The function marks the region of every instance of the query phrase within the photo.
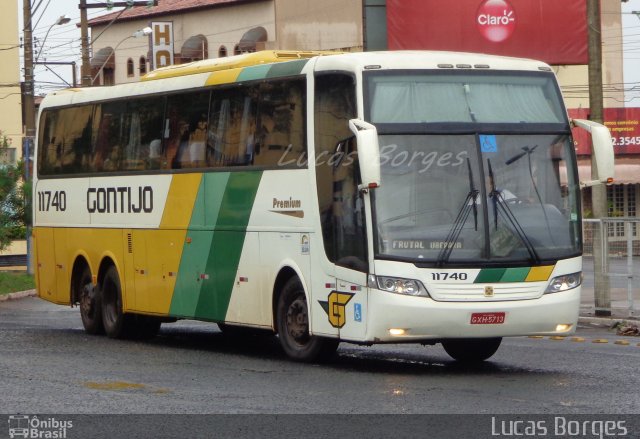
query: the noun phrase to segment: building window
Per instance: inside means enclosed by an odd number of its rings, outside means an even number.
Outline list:
[[[147,72],[147,64],[146,59],[143,55],[139,60],[139,68],[140,74],[141,76],[146,74]]]
[[[218,53],[218,57],[222,58],[223,57],[227,57],[227,50],[225,46],[223,45],[219,47]]]
[[[234,48],[234,55],[238,55],[242,53],[239,45],[236,45]]]
[[[206,37],[203,35],[197,35],[191,37],[186,40],[182,46],[180,54],[181,63],[185,63],[207,59],[208,59],[208,43]]]
[[[133,77],[134,75],[134,63],[132,59],[130,57],[127,61],[127,77]]]
[[[113,68],[105,68],[102,70],[103,84],[101,85],[106,85],[110,86],[115,84],[115,69]]]
[[[608,217],[620,217],[635,218],[637,214],[637,193],[636,186],[631,184],[617,185],[607,186]],[[608,236],[621,238],[626,236],[625,224],[621,222],[608,225]],[[637,237],[637,225],[633,223],[632,230],[632,235]]]

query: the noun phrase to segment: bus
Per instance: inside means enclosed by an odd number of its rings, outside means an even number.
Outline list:
[[[577,325],[582,275],[581,186],[603,184],[613,179],[612,137],[604,126],[585,120],[569,120],[555,75],[549,66],[538,61],[474,54],[416,51],[354,53],[265,51],[157,69],[136,83],[59,91],[47,95],[40,108],[33,194],[35,263],[38,296],[48,301],[78,307],[85,332],[119,338],[155,336],[163,323],[192,319],[217,323],[224,333],[266,331],[276,334],[286,355],[298,361],[320,361],[334,354],[340,341],[358,344],[395,343],[440,344],[457,361],[483,361],[494,355],[504,336],[571,335]],[[579,183],[571,127],[590,131],[599,173],[593,180]]]

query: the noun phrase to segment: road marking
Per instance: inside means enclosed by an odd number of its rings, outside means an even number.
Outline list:
[[[625,340],[616,340],[613,344],[626,346],[630,345],[630,342]]]
[[[545,337],[543,336],[530,336],[527,338],[538,339],[542,339]]]
[[[593,342],[591,343],[600,343],[605,344],[609,342],[607,339],[595,339],[591,341]]]
[[[585,338],[579,337],[572,337],[571,340],[573,342],[585,342]]]
[[[551,335],[550,340],[558,341],[562,341],[567,337],[562,336],[552,336]]]
[[[94,382],[86,382],[82,384],[90,389],[105,390],[118,390],[137,389],[141,389],[147,387],[143,384],[125,382],[123,381],[115,381],[111,382],[106,382],[102,383]]]

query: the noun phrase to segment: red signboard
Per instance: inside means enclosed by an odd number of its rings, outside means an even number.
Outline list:
[[[452,1],[434,0],[387,0],[387,17],[388,47],[392,50],[412,49],[461,51],[523,57],[541,60],[550,64],[588,64],[587,43],[586,2],[582,0],[459,0]]]
[[[613,138],[615,155],[636,154],[640,154],[640,108],[605,108],[603,113],[604,123],[609,129]],[[591,155],[590,138],[588,133],[580,129],[573,129],[574,141],[576,145],[576,151],[578,155]],[[583,119],[587,119],[589,114],[589,109],[569,109],[568,111],[570,118]]]

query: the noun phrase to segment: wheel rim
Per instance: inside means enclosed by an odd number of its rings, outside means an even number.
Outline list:
[[[287,333],[297,344],[302,345],[306,344],[309,340],[308,323],[308,315],[305,297],[299,297],[292,301],[287,309],[286,320],[286,329]]]

